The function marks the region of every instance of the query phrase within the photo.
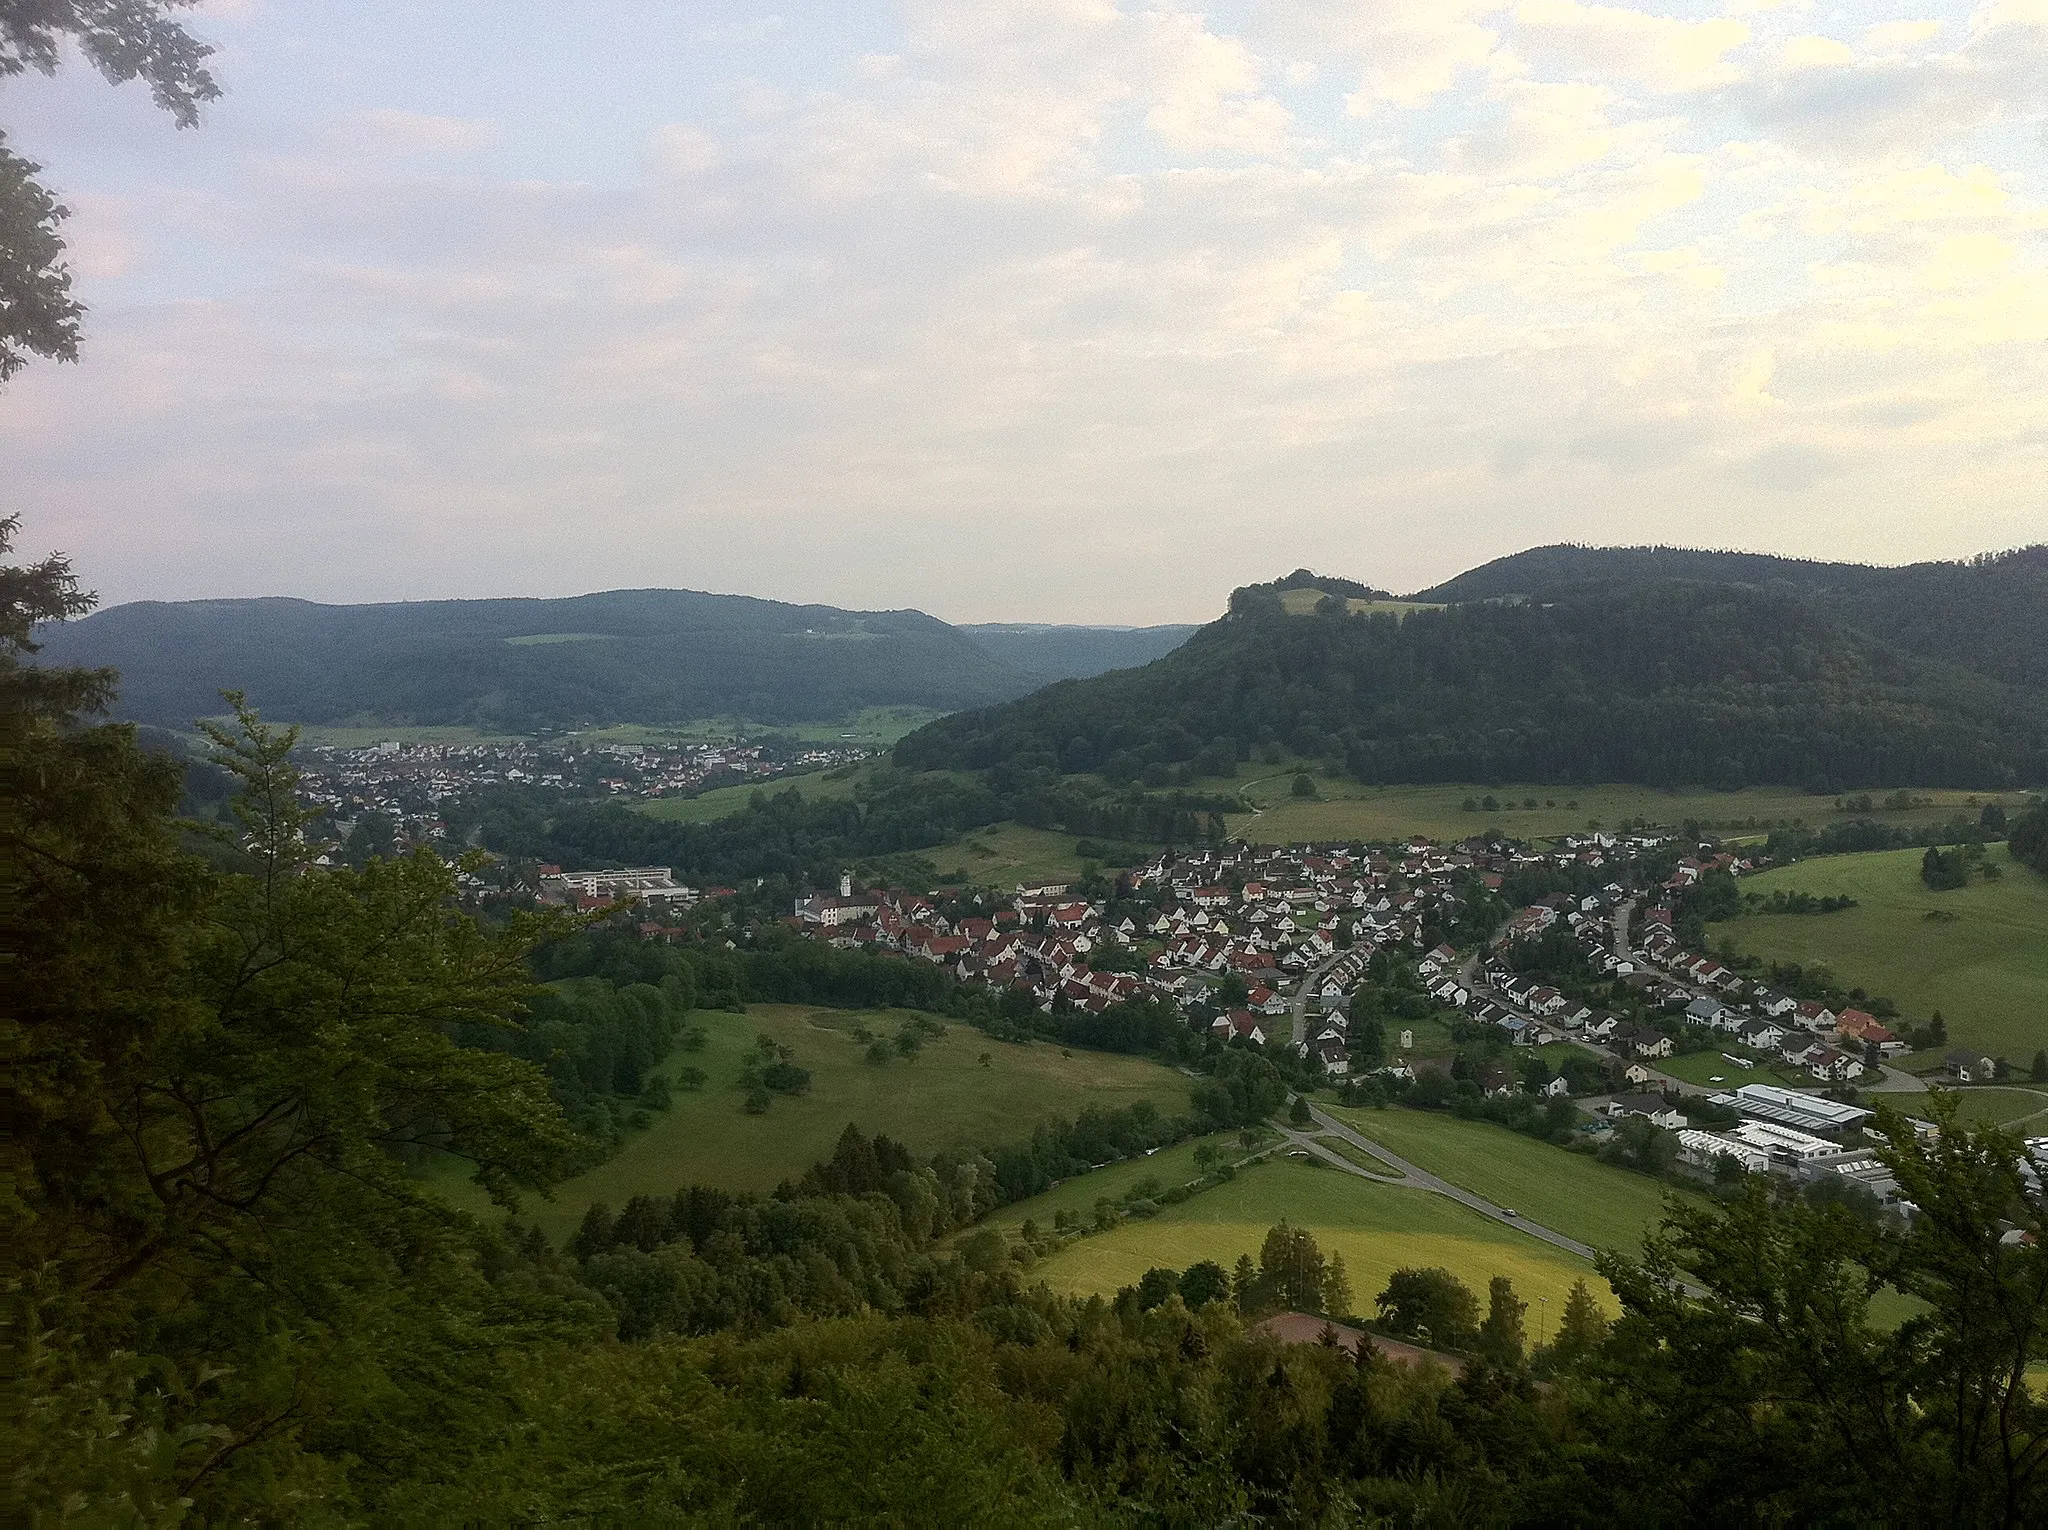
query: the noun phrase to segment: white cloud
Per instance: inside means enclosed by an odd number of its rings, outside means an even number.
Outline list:
[[[323,97],[296,131],[243,151],[180,135],[224,167],[206,183],[179,157],[147,198],[81,183],[79,265],[96,312],[87,365],[25,373],[0,411],[0,454],[98,585],[125,594],[275,589],[338,596],[674,583],[881,605],[952,603],[946,614],[1134,619],[1204,615],[1247,568],[1317,563],[1406,586],[1537,539],[1707,540],[1884,557],[1959,552],[2037,534],[2048,394],[2048,227],[2038,166],[1993,126],[2041,116],[2044,37],[2024,8],[1929,0],[1925,16],[1822,39],[1794,6],[1705,19],[1564,0],[1269,5],[1241,28],[1182,6],[1096,0],[916,0],[903,20],[854,28],[829,56],[795,23],[699,79],[605,101],[607,127],[573,155],[574,114],[547,117],[548,148],[409,89],[442,117]]]
[[[495,123],[481,119],[434,115],[393,108],[379,108],[361,113],[339,134],[345,143],[374,153],[390,155],[470,153],[492,145],[499,134]]]
[[[682,177],[701,176],[716,168],[723,158],[716,138],[698,126],[682,123],[671,123],[658,128],[652,138],[652,147],[657,163],[669,174]]]
[[[1551,60],[1575,74],[1626,78],[1660,93],[1688,93],[1734,82],[1740,72],[1726,56],[1749,41],[1752,34],[1748,23],[1725,17],[1689,21],[1618,6],[1585,4],[1577,0],[1519,0],[1514,9],[1515,47],[1537,67]]]

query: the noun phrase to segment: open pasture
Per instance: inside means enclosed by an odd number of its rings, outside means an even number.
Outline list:
[[[708,1033],[702,1051],[676,1051],[664,1066],[672,1080],[683,1067],[696,1066],[708,1076],[701,1090],[676,1089],[674,1103],[605,1163],[556,1189],[552,1201],[532,1200],[523,1211],[556,1237],[573,1228],[594,1200],[617,1206],[634,1193],[671,1193],[692,1183],[763,1192],[828,1156],[849,1121],[869,1134],[884,1133],[921,1152],[1023,1139],[1042,1121],[1073,1117],[1087,1107],[1118,1108],[1148,1100],[1166,1114],[1185,1110],[1190,1080],[1163,1065],[1131,1057],[998,1042],[965,1025],[948,1023],[945,1035],[927,1040],[916,1059],[870,1063],[858,1027],[889,1039],[913,1016],[907,1011],[852,1011],[760,1003],[744,1014],[697,1011],[691,1021]],[[762,1034],[793,1050],[795,1063],[811,1072],[811,1090],[802,1096],[775,1095],[765,1114],[748,1114],[738,1082],[748,1052]],[[488,1202],[452,1168],[435,1181],[454,1201],[480,1213]]]
[[[1268,1230],[1282,1219],[1311,1230],[1324,1252],[1343,1255],[1358,1312],[1370,1315],[1374,1299],[1394,1270],[1410,1265],[1448,1268],[1483,1298],[1493,1275],[1507,1275],[1530,1308],[1526,1322],[1532,1340],[1543,1336],[1543,1323],[1554,1326],[1573,1281],[1583,1278],[1611,1311],[1614,1304],[1605,1283],[1583,1261],[1522,1235],[1441,1196],[1371,1182],[1336,1168],[1283,1157],[1247,1167],[1235,1179],[1158,1213],[1076,1241],[1035,1267],[1030,1276],[1066,1294],[1109,1294],[1136,1281],[1152,1266],[1182,1267],[1209,1258],[1229,1269],[1242,1253],[1256,1258]]]
[[[941,881],[1007,889],[1015,886],[1077,881],[1086,867],[1076,848],[1080,840],[1072,834],[1032,828],[1012,822],[1003,822],[968,832],[936,848],[915,852],[932,863]]]
[[[1392,1107],[1387,1109],[1330,1108],[1330,1114],[1414,1164],[1491,1201],[1588,1245],[1634,1254],[1662,1216],[1666,1197],[1677,1192],[1660,1182],[1486,1122],[1468,1121],[1444,1114]]]
[[[694,796],[663,798],[634,804],[635,810],[665,822],[694,823],[710,822],[743,811],[757,792],[773,795],[793,789],[809,801],[842,800],[852,795],[859,766],[782,777],[771,781],[749,782],[718,788]]]
[[[1255,811],[1228,816],[1232,834],[1266,844],[1322,840],[1396,840],[1416,834],[1447,841],[1494,829],[1525,839],[1553,837],[1599,825],[1610,829],[1639,820],[1677,828],[1690,820],[1719,833],[1764,832],[1779,824],[1817,826],[1849,816],[1835,811],[1833,798],[1808,795],[1792,788],[1759,787],[1729,792],[1617,784],[1582,786],[1514,784],[1489,787],[1465,784],[1375,786],[1314,772],[1317,798],[1294,798],[1291,785],[1301,766],[1263,764],[1240,766],[1238,786]],[[1976,812],[1996,795],[1930,789],[1913,793],[1928,805],[1854,815],[1894,824],[1932,823]],[[1490,812],[1481,806],[1490,795],[1499,806]]]
[[[2008,858],[1999,844],[1988,853],[2003,875],[1951,891],[1933,892],[1920,880],[1920,849],[1813,858],[1744,879],[1744,890],[1768,894],[1772,889],[1854,897],[1860,906],[1827,915],[1744,915],[1712,927],[1712,935],[1764,960],[1826,966],[1839,983],[1891,998],[1910,1021],[1923,1022],[1940,1009],[1952,1043],[1976,1047],[2026,1068],[2036,1050],[2048,1046],[2048,881]]]

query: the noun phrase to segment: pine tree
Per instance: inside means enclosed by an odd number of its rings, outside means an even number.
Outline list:
[[[1323,1310],[1335,1317],[1347,1317],[1352,1314],[1354,1298],[1342,1254],[1333,1252],[1329,1258],[1324,1280],[1323,1299]]]
[[[1518,1366],[1523,1363],[1525,1346],[1524,1321],[1527,1304],[1516,1297],[1511,1279],[1505,1276],[1494,1276],[1489,1283],[1489,1311],[1480,1329],[1479,1351],[1497,1364],[1506,1367]]]
[[[1562,1365],[1570,1365],[1593,1353],[1605,1340],[1608,1324],[1595,1302],[1585,1281],[1581,1279],[1575,1282],[1565,1302],[1556,1339],[1551,1346],[1551,1354]]]
[[[1312,1234],[1283,1221],[1269,1231],[1260,1254],[1258,1284],[1263,1304],[1313,1311],[1322,1307],[1326,1261]]]
[[[1254,1315],[1259,1305],[1259,1281],[1257,1268],[1249,1253],[1237,1258],[1231,1279],[1231,1295],[1240,1315],[1248,1318]]]

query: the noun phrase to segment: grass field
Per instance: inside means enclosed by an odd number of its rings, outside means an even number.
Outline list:
[[[1861,906],[1829,915],[1746,915],[1713,927],[1715,941],[1727,937],[1745,954],[1827,966],[1843,986],[1857,986],[1892,999],[1909,1020],[1922,1022],[1941,1009],[1951,1041],[2001,1055],[2024,1068],[2038,1049],[2048,1045],[2048,881],[2007,859],[2001,845],[1989,851],[2003,878],[1947,892],[1932,892],[1919,879],[1920,849],[1820,857],[1745,879],[1744,891],[1799,890],[1818,895],[1848,894]],[[1929,920],[1930,911],[1953,915],[1952,920]]]
[[[917,852],[934,864],[942,880],[999,888],[1078,880],[1084,871],[1082,858],[1076,853],[1077,837],[1007,822],[972,831],[938,848]]]
[[[663,821],[689,823],[710,822],[744,810],[756,792],[774,794],[793,789],[808,800],[839,800],[851,796],[860,767],[843,767],[831,771],[792,775],[769,781],[744,783],[715,789],[692,797],[667,798],[633,804],[634,810]]]
[[[1388,1056],[1407,1059],[1440,1057],[1449,1057],[1457,1048],[1448,1025],[1433,1019],[1428,1020],[1389,1022],[1386,1028],[1385,1043]],[[1400,1045],[1400,1038],[1404,1030],[1412,1036],[1413,1046],[1405,1048]]]
[[[1659,1182],[1493,1125],[1425,1111],[1390,1109],[1332,1109],[1330,1113],[1411,1162],[1459,1186],[1595,1248],[1612,1248],[1633,1254],[1640,1250],[1642,1237],[1661,1219],[1665,1198],[1674,1192]]]
[[[1014,1237],[1027,1219],[1036,1222],[1041,1230],[1050,1230],[1058,1213],[1069,1210],[1088,1220],[1098,1199],[1120,1200],[1146,1181],[1156,1179],[1162,1188],[1196,1181],[1202,1172],[1195,1163],[1195,1149],[1204,1142],[1215,1146],[1234,1162],[1246,1155],[1235,1131],[1189,1140],[1157,1151],[1152,1155],[1110,1165],[1072,1178],[1041,1194],[1003,1208],[976,1224],[970,1231],[992,1226]],[[1275,1132],[1265,1132],[1260,1147],[1270,1147],[1280,1140]]]
[[[1792,1087],[1818,1087],[1809,1074],[1784,1066],[1779,1060],[1762,1058],[1750,1053],[1757,1065],[1746,1069],[1727,1060],[1719,1050],[1663,1058],[1654,1063],[1657,1070],[1697,1085],[1712,1086],[1718,1075],[1719,1083],[1731,1089],[1742,1083],[1769,1083]],[[1746,1050],[1732,1043],[1725,1049],[1735,1055],[1743,1055]]]
[[[1612,1311],[1611,1293],[1588,1264],[1522,1235],[1441,1196],[1373,1183],[1335,1168],[1282,1158],[1247,1167],[1233,1180],[1143,1220],[1079,1240],[1037,1266],[1029,1277],[1069,1294],[1112,1293],[1156,1265],[1179,1268],[1209,1258],[1229,1268],[1241,1253],[1256,1257],[1267,1231],[1282,1218],[1312,1231],[1325,1252],[1342,1253],[1360,1313],[1368,1314],[1391,1272],[1403,1266],[1442,1266],[1457,1275],[1484,1300],[1488,1279],[1497,1274],[1509,1276],[1530,1308],[1527,1321],[1532,1340],[1554,1325],[1573,1281],[1583,1278]],[[1092,1207],[1091,1175],[1077,1182]]]
[[[1329,776],[1316,776],[1319,800],[1293,798],[1290,791],[1298,767],[1261,765],[1240,768],[1239,789],[1260,812],[1230,815],[1230,832],[1253,841],[1281,844],[1309,840],[1390,840],[1418,833],[1444,841],[1495,828],[1522,838],[1543,838],[1585,829],[1593,821],[1610,828],[1639,819],[1673,827],[1692,819],[1721,830],[1801,821],[1810,826],[1836,820],[1832,798],[1815,797],[1787,788],[1752,788],[1741,791],[1671,790],[1629,785],[1579,786],[1373,786]],[[1889,823],[1912,824],[1944,820],[1962,811],[1973,817],[1990,795],[1927,789],[1914,795],[1932,799],[1931,806],[1870,813],[1872,818]],[[1462,809],[1465,799],[1481,801],[1490,794],[1502,805],[1497,812]],[[2017,805],[2020,797],[1999,799]]]
[[[2030,1135],[2048,1135],[2048,1125],[2030,1118],[2048,1114],[2048,1089],[1992,1086],[1966,1088],[1953,1091],[1958,1100],[1958,1115],[1963,1122],[1972,1124],[2019,1125]],[[1922,1094],[1886,1094],[1875,1097],[1894,1103],[1907,1114],[1926,1118],[1931,1115],[1930,1096]]]
[[[1393,599],[1377,600],[1352,597],[1346,600],[1347,610],[1352,614],[1371,614],[1390,613],[1402,616],[1418,610],[1442,610],[1442,604]],[[1305,588],[1281,591],[1281,606],[1290,615],[1311,615],[1326,593],[1320,589]]]
[[[524,1211],[553,1237],[573,1228],[594,1200],[617,1206],[636,1192],[670,1193],[691,1183],[764,1191],[828,1155],[847,1123],[887,1134],[920,1151],[1024,1139],[1041,1121],[1074,1116],[1089,1105],[1114,1108],[1149,1100],[1168,1113],[1185,1109],[1189,1080],[1165,1066],[1136,1058],[997,1042],[964,1025],[949,1025],[945,1035],[928,1041],[916,1060],[869,1064],[852,1032],[857,1025],[892,1037],[909,1013],[816,1009],[806,1006],[754,1005],[746,1015],[706,1011],[692,1016],[709,1034],[704,1050],[671,1056],[668,1073],[694,1064],[709,1076],[701,1092],[676,1091],[675,1104],[602,1166],[557,1188],[553,1202],[534,1201]],[[775,1098],[766,1114],[748,1115],[736,1083],[747,1051],[763,1033],[794,1049],[796,1062],[813,1075],[808,1095]],[[449,1199],[481,1214],[488,1202],[453,1168],[435,1180]]]

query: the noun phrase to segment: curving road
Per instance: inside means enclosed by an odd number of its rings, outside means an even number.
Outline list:
[[[1272,1124],[1294,1144],[1325,1162],[1372,1183],[1394,1185],[1442,1195],[1508,1227],[1591,1262],[1598,1252],[1591,1246],[1503,1208],[1404,1159],[1340,1121],[1310,1102],[1310,1114],[1322,1134],[1333,1136],[1387,1166],[1388,1176],[1376,1175],[1340,1155],[1317,1138],[1276,1120]],[[1679,1283],[1688,1296],[1701,1297],[1706,1292],[1691,1283]]]

